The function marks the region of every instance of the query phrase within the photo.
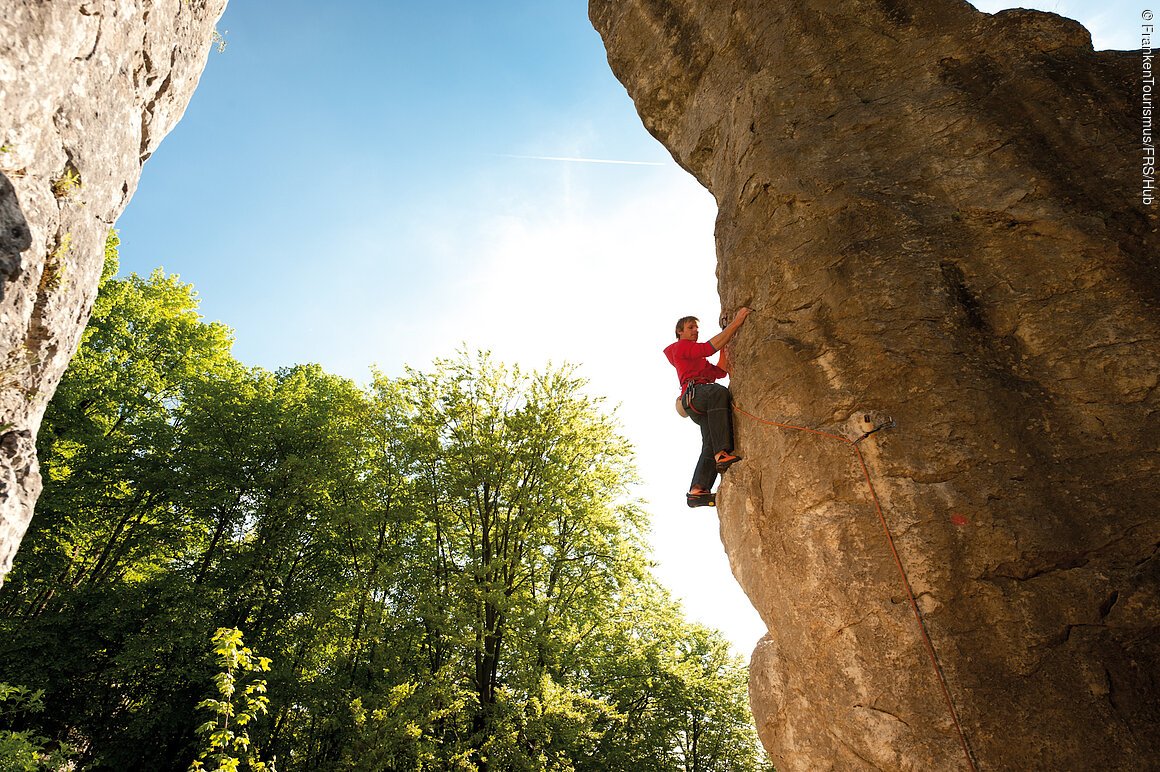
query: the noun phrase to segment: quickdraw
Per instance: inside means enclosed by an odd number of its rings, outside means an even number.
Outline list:
[[[678,399],[676,405],[678,414],[684,417],[691,417],[690,414],[705,415],[703,411],[697,410],[693,405],[693,400],[697,383],[694,381],[689,381],[685,385],[681,395]]]

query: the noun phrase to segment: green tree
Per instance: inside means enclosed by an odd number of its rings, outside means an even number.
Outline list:
[[[45,711],[20,727],[52,739],[78,738],[78,770],[145,770],[181,768],[198,752],[197,705],[216,667],[203,644],[216,628],[244,628],[251,646],[271,656],[269,719],[253,726],[248,740],[285,770],[672,770],[761,768],[746,708],[744,668],[716,635],[689,623],[650,575],[642,534],[646,517],[630,495],[634,478],[629,444],[571,366],[529,373],[465,353],[394,379],[378,373],[366,390],[310,364],[270,371],[242,366],[229,355],[230,331],[200,318],[193,288],[163,274],[117,279],[113,242],[91,327],[47,414],[40,441],[46,489],[9,582],[0,593],[0,677],[44,690]]]
[[[530,375],[492,364],[486,355],[462,356],[437,362],[432,373],[412,372],[395,388],[378,378],[375,387],[382,412],[412,426],[407,475],[414,481],[416,527],[426,546],[418,556],[424,565],[423,587],[431,590],[414,599],[425,629],[425,648],[434,666],[458,656],[477,700],[473,725],[478,763],[485,764],[484,745],[497,725],[501,685],[521,703],[537,691],[544,675],[559,669],[559,657],[591,625],[601,603],[644,567],[640,541],[641,513],[627,498],[632,476],[629,443],[617,433],[612,419],[598,411],[598,401],[582,394],[583,382],[569,366]]]
[[[163,692],[189,706],[195,694],[179,680],[147,683],[145,679],[175,664],[198,671],[196,648],[182,627],[162,623],[180,606],[187,626],[199,618],[189,594],[169,577],[169,567],[185,559],[191,525],[170,500],[170,480],[180,428],[175,412],[198,380],[238,365],[230,357],[231,334],[223,325],[202,322],[193,287],[157,272],[146,280],[134,275],[117,280],[116,236],[110,233],[100,293],[79,350],[46,413],[38,442],[45,487],[13,573],[0,596],[0,670],[45,690],[44,731],[59,738],[76,734],[89,738],[80,762],[91,765],[110,739],[126,735],[126,744],[142,739],[149,753],[158,747],[158,725],[187,707],[164,710],[147,692]],[[128,728],[145,700],[160,708],[138,738]],[[171,727],[161,738],[182,732]]]
[[[44,711],[43,690],[33,691],[26,687],[0,683],[0,770],[7,772],[36,772],[62,769],[68,766],[71,749],[64,745],[53,747],[49,738],[36,735],[33,731],[8,728],[11,724],[18,723],[24,714],[38,713]]]
[[[606,609],[603,623],[580,646],[571,661],[577,672],[570,678],[584,682],[589,693],[615,705],[621,717],[604,728],[592,769],[705,770],[770,770],[758,743],[748,708],[747,673],[742,661],[731,653],[721,634],[685,620],[680,606],[650,576],[632,585]]]
[[[274,764],[261,761],[254,752],[246,726],[267,712],[269,700],[266,696],[266,680],[256,678],[245,679],[247,674],[268,671],[270,660],[256,655],[244,645],[241,631],[236,628],[219,628],[212,637],[213,651],[220,670],[214,678],[215,695],[200,702],[197,707],[210,713],[211,718],[196,729],[204,748],[190,767],[191,772],[233,772],[245,767],[256,772],[275,772]]]
[[[156,571],[183,546],[183,525],[165,500],[177,431],[173,411],[191,386],[208,375],[230,366],[231,332],[221,324],[202,322],[193,286],[157,272],[145,280],[135,275],[116,280],[116,235],[110,234],[100,292],[80,347],[46,413],[38,439],[45,489],[21,552],[21,559],[0,602],[0,613],[12,614],[17,606],[25,619],[45,612],[61,589],[103,585],[129,574],[136,578]]]

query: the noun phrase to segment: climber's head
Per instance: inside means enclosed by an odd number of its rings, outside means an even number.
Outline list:
[[[676,326],[676,335],[677,339],[690,340],[694,342],[698,340],[698,321],[697,317],[691,316],[685,316],[678,320]]]

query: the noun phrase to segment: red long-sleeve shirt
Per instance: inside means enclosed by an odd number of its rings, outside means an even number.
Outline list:
[[[678,340],[663,350],[668,360],[675,368],[682,391],[688,382],[703,383],[710,383],[727,376],[726,371],[706,360],[717,351],[709,342],[697,342],[686,340]]]

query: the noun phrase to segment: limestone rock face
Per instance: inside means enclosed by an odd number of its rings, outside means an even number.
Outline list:
[[[15,190],[7,177],[0,171],[0,301],[3,297],[3,284],[18,277],[21,269],[21,253],[28,249],[31,244],[31,232],[16,197]]]
[[[1160,442],[1157,431],[1160,369],[1160,272],[1156,209],[1141,200],[1140,52],[1095,52],[1082,25],[1050,14],[1017,10],[989,16],[958,0],[590,0],[590,17],[604,39],[612,69],[626,86],[646,126],[716,198],[718,278],[723,308],[755,308],[733,345],[738,446],[746,461],[730,470],[719,499],[722,537],[736,576],[770,629],[751,658],[751,701],[760,735],[779,770],[1144,769],[1160,758]],[[850,444],[889,416],[897,425]],[[752,417],[828,432],[828,436],[758,421]]]
[[[226,0],[97,0],[73,2],[6,0],[0,19],[0,169],[12,185],[0,185],[0,278],[4,293],[0,305],[0,582],[7,571],[28,523],[41,488],[34,443],[43,412],[77,346],[93,304],[102,268],[106,235],[137,187],[142,165],[182,115],[205,65],[215,23],[224,10]]]

